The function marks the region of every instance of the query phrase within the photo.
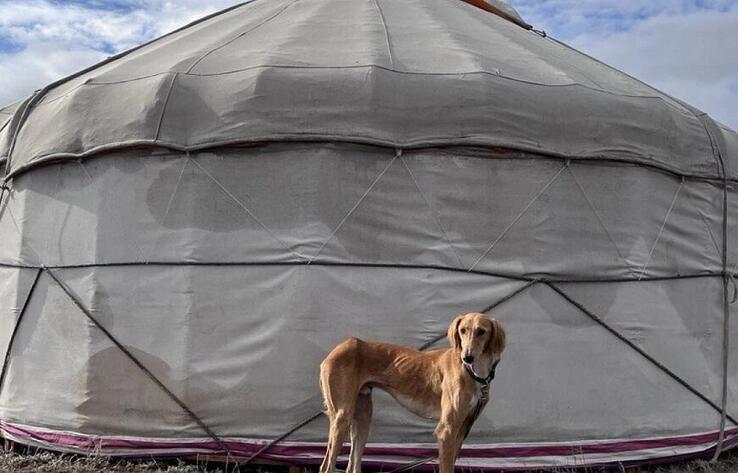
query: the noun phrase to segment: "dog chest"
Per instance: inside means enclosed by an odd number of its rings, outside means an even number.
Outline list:
[[[473,394],[469,402],[469,409],[473,411],[476,407],[480,400],[482,395],[481,388],[478,384],[475,383]]]
[[[440,416],[440,410],[439,406],[436,406],[434,402],[429,402],[421,397],[405,395],[394,392],[389,393],[404,407],[411,412],[421,417],[429,419],[438,419]]]

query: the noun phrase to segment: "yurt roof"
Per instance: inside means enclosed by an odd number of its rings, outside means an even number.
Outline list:
[[[443,146],[474,146],[577,159],[605,159],[642,163],[686,175],[713,178],[721,176],[720,158],[737,159],[738,139],[733,131],[719,127],[701,112],[557,41],[531,30],[512,7],[496,0],[316,0],[253,0],[213,15],[47,87],[17,106],[13,120],[0,110],[0,157],[8,158],[9,177],[40,163],[91,156],[107,150],[137,146],[159,146],[182,151],[243,144],[283,141],[331,141],[368,144],[402,149]],[[470,4],[484,1],[496,15]],[[738,178],[738,169],[726,163],[730,178]]]

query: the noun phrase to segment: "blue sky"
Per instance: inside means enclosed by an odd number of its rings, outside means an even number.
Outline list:
[[[527,21],[575,47],[661,90],[696,106],[731,128],[738,130],[738,0],[509,0]]]
[[[703,110],[734,129],[738,127],[738,0],[509,0],[528,22],[579,49]],[[50,82],[119,52],[158,36],[199,17],[238,2],[229,0],[0,0],[0,105],[15,101]]]

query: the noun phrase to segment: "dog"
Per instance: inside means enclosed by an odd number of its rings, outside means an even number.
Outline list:
[[[422,417],[439,420],[434,432],[437,442],[440,473],[452,473],[458,453],[469,429],[488,399],[489,385],[506,344],[506,333],[498,321],[480,313],[469,313],[455,318],[448,328],[449,348],[425,352],[394,344],[350,338],[338,344],[320,364],[320,385],[329,422],[329,435],[326,453],[319,473],[333,473],[336,461],[346,437],[350,431],[351,446],[347,473],[360,473],[362,455],[368,436],[372,414],[372,387],[380,388],[392,395],[402,406]]]

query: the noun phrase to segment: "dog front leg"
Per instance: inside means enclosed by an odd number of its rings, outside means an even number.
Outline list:
[[[455,462],[459,452],[462,442],[460,436],[461,425],[456,414],[451,412],[442,416],[440,421],[437,426],[434,433],[436,437],[438,446],[438,456],[440,473],[453,473]]]

